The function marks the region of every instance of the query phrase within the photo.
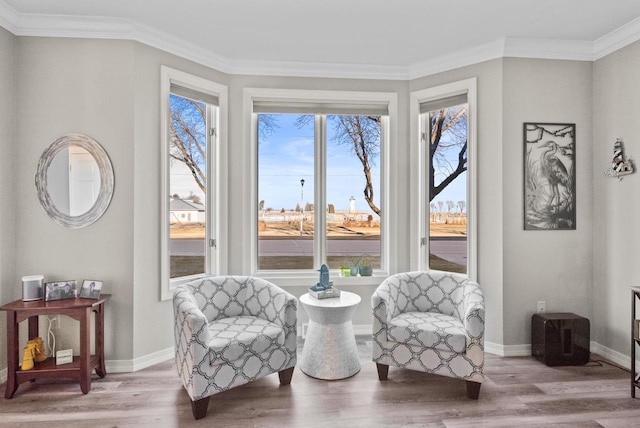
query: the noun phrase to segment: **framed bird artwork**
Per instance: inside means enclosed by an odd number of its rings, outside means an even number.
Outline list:
[[[524,156],[524,230],[576,230],[576,225],[575,135],[576,131],[576,124],[547,123],[538,123],[528,122],[523,124]]]

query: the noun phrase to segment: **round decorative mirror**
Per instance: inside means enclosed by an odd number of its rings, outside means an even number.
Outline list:
[[[112,198],[114,187],[114,175],[112,166],[108,156],[100,144],[89,136],[78,134],[68,134],[56,140],[43,152],[38,163],[35,180],[38,197],[42,206],[51,219],[63,226],[71,228],[80,228],[88,226],[98,220],[104,213],[108,207]]]

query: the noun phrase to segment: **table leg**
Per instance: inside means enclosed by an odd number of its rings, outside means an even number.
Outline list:
[[[35,338],[39,336],[39,316],[36,315],[34,316],[29,317],[28,322],[28,339],[30,340]]]
[[[16,373],[19,369],[18,363],[19,353],[17,311],[7,311],[7,378],[5,394],[5,398],[8,399],[12,398],[17,389],[17,377]]]
[[[106,375],[105,361],[104,348],[104,305],[100,304],[97,308],[95,312],[95,352],[98,359],[98,365],[96,368],[96,372],[100,378],[104,378]]]
[[[92,369],[90,366],[90,332],[89,325],[91,312],[91,308],[86,308],[82,313],[80,320],[80,384],[81,390],[85,395],[91,390],[91,373]]]

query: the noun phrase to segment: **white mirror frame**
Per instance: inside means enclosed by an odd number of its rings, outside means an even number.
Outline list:
[[[43,208],[50,218],[62,226],[73,229],[85,227],[97,221],[107,209],[112,199],[114,188],[114,174],[111,162],[106,152],[96,140],[86,135],[73,133],[61,137],[55,141],[44,151],[39,160],[36,171],[35,182],[38,198]],[[48,169],[56,155],[62,150],[70,146],[77,146],[83,148],[92,155],[98,166],[100,174],[100,189],[97,199],[91,208],[84,214],[77,216],[71,216],[59,210],[55,205],[47,189],[47,175]]]

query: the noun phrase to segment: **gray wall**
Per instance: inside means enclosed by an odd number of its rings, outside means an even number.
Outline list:
[[[504,345],[529,344],[531,315],[536,312],[536,301],[546,301],[546,312],[574,312],[588,318],[592,316],[592,231],[593,227],[592,198],[592,64],[588,62],[504,58],[503,82],[503,115],[502,170],[503,215],[504,317]],[[573,231],[523,231],[523,122],[576,123],[576,137],[577,229]]]
[[[629,356],[630,340],[629,328],[630,322],[630,286],[640,286],[640,246],[640,225],[638,219],[640,215],[640,178],[637,172],[620,180],[603,176],[604,170],[609,167],[613,156],[613,145],[616,138],[622,138],[627,155],[638,162],[640,158],[640,80],[637,75],[640,68],[640,43],[636,42],[595,62],[593,75],[594,107],[593,137],[593,159],[594,195],[593,202],[594,224],[594,280],[592,333],[596,342]]]
[[[620,182],[602,178],[601,171],[609,165],[614,137],[623,136],[633,157],[640,132],[631,113],[638,111],[637,99],[626,94],[640,92],[631,70],[638,70],[638,44],[595,63],[516,59],[495,60],[407,82],[402,81],[229,76],[135,42],[24,37],[15,37],[2,30],[0,34],[0,89],[4,95],[0,103],[0,141],[7,156],[0,157],[1,182],[0,197],[13,203],[0,206],[0,296],[4,302],[20,297],[19,277],[34,273],[47,273],[47,280],[95,278],[105,280],[105,291],[114,294],[107,310],[106,350],[108,360],[133,360],[173,346],[171,305],[159,299],[160,92],[159,71],[161,63],[229,86],[229,194],[242,190],[242,167],[247,161],[243,147],[242,92],[245,87],[380,91],[398,93],[399,130],[392,161],[393,190],[399,204],[409,206],[410,155],[409,144],[409,92],[471,77],[478,77],[478,166],[479,225],[478,274],[487,300],[487,340],[497,345],[521,345],[529,343],[529,321],[537,300],[547,300],[547,310],[573,311],[593,318],[594,339],[622,353],[627,353],[628,284],[637,275],[635,246],[637,230],[632,221],[637,203],[634,175]],[[47,217],[37,201],[33,181],[37,160],[49,143],[69,132],[84,132],[99,141],[112,159],[116,181],[114,198],[104,217],[89,227],[77,230],[63,229]],[[522,229],[522,123],[526,121],[572,122],[577,124],[578,231],[524,233]],[[242,255],[247,249],[240,213],[246,208],[246,198],[231,198],[227,214],[230,218],[229,273],[243,273]],[[369,300],[375,284],[348,288],[364,296],[353,323],[370,323]],[[399,219],[394,233],[400,243],[409,241],[409,217]],[[408,270],[409,248],[398,247],[398,270]],[[299,298],[305,287],[288,287]],[[592,125],[592,105],[599,122]]]
[[[16,160],[15,155],[16,140],[15,136],[16,76],[15,68],[16,64],[17,38],[0,27],[0,95],[0,148],[0,202],[0,248],[0,302],[5,303],[21,297],[20,283],[16,280],[15,267],[15,220],[16,212],[14,204],[16,187],[14,177]],[[5,313],[1,313],[0,318],[0,349],[6,349],[6,328]],[[0,351],[0,362],[0,367],[6,367],[6,352]]]
[[[85,279],[100,279],[104,281],[104,291],[113,295],[106,309],[105,345],[108,359],[131,359],[134,340],[131,333],[133,321],[133,237],[134,130],[133,43],[127,42],[80,39],[20,37],[18,41],[17,62],[17,129],[14,162],[20,166],[15,169],[16,209],[16,279],[25,274],[43,273],[46,280]],[[50,220],[40,205],[35,193],[34,181],[35,167],[42,152],[60,136],[73,132],[84,133],[96,139],[106,150],[114,167],[115,179],[115,192],[109,208],[100,220],[88,227],[74,230],[64,228]],[[66,346],[78,339],[63,337],[62,341]]]

